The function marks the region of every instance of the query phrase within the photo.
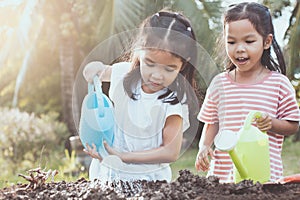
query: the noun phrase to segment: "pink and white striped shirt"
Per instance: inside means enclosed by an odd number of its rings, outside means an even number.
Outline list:
[[[225,129],[238,132],[243,125],[245,119],[250,110],[255,110],[270,114],[271,117],[283,120],[300,121],[300,113],[297,103],[294,89],[287,77],[279,73],[273,71],[257,84],[240,84],[232,81],[227,72],[222,73],[216,76],[212,81],[209,87],[202,107],[198,115],[198,119],[203,122],[210,124],[219,123],[219,130]],[[272,132],[268,132],[270,149],[270,159],[271,175],[270,182],[282,177],[283,173],[283,168],[281,156],[282,147],[284,136]],[[207,175],[214,175],[219,177],[221,182],[233,182],[233,164],[228,153],[214,150],[215,159],[211,160],[210,170]]]

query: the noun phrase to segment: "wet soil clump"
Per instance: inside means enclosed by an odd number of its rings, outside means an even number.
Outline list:
[[[125,182],[121,181],[103,184],[96,182],[92,182],[82,178],[74,182],[65,182],[65,181],[46,183],[35,188],[28,187],[28,184],[18,184],[11,187],[0,189],[0,199],[54,199],[59,200],[68,199],[84,199],[88,200],[95,199],[109,199],[113,200],[118,199],[158,199],[186,199],[209,200],[213,199],[232,200],[238,199],[245,200],[276,199],[293,200],[300,199],[300,183],[274,184],[266,184],[254,183],[249,180],[245,180],[237,184],[220,184],[218,178],[212,176],[207,178],[195,175],[187,170],[179,170],[179,176],[175,181],[168,183],[165,181],[145,181],[141,180],[132,182]]]

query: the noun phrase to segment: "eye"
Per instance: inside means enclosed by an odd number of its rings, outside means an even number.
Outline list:
[[[247,40],[246,43],[250,44],[251,43],[255,42],[255,40]]]
[[[175,71],[174,68],[169,67],[165,67],[165,70],[168,72],[174,72]]]
[[[155,65],[156,64],[148,61],[144,61],[144,65],[150,67],[154,67]]]
[[[154,67],[155,65],[153,63],[149,64],[151,63],[146,63],[146,66],[150,67]]]
[[[236,42],[231,41],[227,41],[228,44],[234,44]]]

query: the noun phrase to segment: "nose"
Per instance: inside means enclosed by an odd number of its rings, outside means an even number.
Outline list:
[[[240,43],[240,44],[237,45],[236,51],[239,52],[244,52],[245,50],[245,49],[244,45]]]
[[[163,75],[162,68],[161,70],[159,66],[155,71],[153,71],[151,75],[153,79],[158,80],[162,80],[163,79]]]

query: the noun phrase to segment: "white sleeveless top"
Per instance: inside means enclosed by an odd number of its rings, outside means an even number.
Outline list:
[[[152,94],[145,93],[141,88],[140,82],[136,88],[137,100],[134,100],[128,97],[124,90],[123,83],[123,78],[130,70],[130,63],[126,62],[120,63],[114,64],[112,68],[111,83],[110,85],[109,96],[114,104],[115,118],[116,123],[113,147],[120,152],[127,152],[142,151],[157,148],[162,145],[162,133],[167,117],[173,115],[180,115],[183,119],[183,132],[189,127],[188,105],[179,103],[175,105],[171,105],[168,103],[164,103],[157,98],[166,91],[162,90]],[[171,181],[172,175],[169,163],[151,164],[124,164],[123,169],[118,170],[118,178],[125,180],[164,180]],[[99,161],[95,161],[93,165],[97,162],[99,167]],[[101,174],[101,169],[99,169],[99,173]],[[106,176],[102,174],[101,177]]]

